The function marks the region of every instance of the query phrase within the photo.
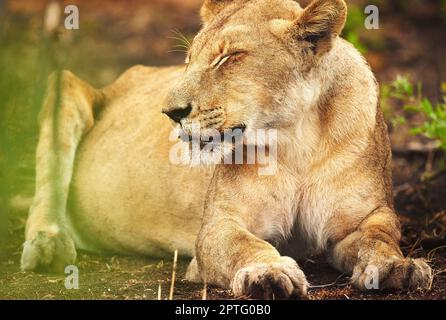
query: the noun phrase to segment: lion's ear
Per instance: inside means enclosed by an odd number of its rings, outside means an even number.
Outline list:
[[[301,14],[293,24],[290,31],[294,39],[301,41],[306,41],[310,43],[313,50],[318,54],[328,51],[331,48],[332,40],[341,33],[346,21],[347,15],[347,7],[344,0],[314,0]]]
[[[240,0],[205,0],[201,8],[200,12],[203,23],[206,24],[210,21],[227,6],[235,3],[236,2],[240,2]]]

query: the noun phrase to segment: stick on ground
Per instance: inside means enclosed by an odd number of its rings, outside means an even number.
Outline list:
[[[172,272],[171,285],[169,295],[169,300],[173,300],[174,287],[176,274],[177,261],[178,255],[178,250],[175,250],[174,255],[173,268]]]

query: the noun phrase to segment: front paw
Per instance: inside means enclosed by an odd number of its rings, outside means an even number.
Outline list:
[[[415,289],[426,290],[430,288],[433,278],[432,271],[429,265],[422,259],[402,258],[394,256],[392,257],[377,257],[367,264],[359,263],[354,269],[352,277],[352,283],[361,290],[373,289]]]
[[[238,270],[232,281],[231,285],[234,295],[238,297],[246,297],[256,299],[286,299],[294,297],[297,298],[303,298],[307,296],[307,289],[309,285],[304,274],[295,261],[288,257],[281,257],[279,261],[271,264],[261,263],[255,264]]]
[[[21,269],[25,271],[29,271],[33,270],[40,271],[55,272],[59,273],[64,272],[65,267],[74,263],[76,259],[76,252],[74,243],[70,235],[67,232],[57,229],[56,231],[42,231],[36,232],[34,236],[25,241],[21,261]]]

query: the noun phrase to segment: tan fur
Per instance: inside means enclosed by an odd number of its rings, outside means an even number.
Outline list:
[[[423,260],[404,258],[398,246],[400,234],[398,220],[393,210],[390,163],[391,157],[386,128],[378,103],[377,85],[374,76],[361,56],[350,44],[338,37],[346,20],[346,8],[343,0],[316,0],[304,10],[292,0],[207,0],[201,10],[205,25],[193,42],[186,67],[158,68],[134,67],[108,88],[95,90],[68,72],[63,73],[64,82],[61,105],[55,114],[50,91],[43,113],[43,123],[37,155],[38,184],[28,224],[22,267],[28,271],[42,266],[55,269],[75,260],[74,240],[77,247],[89,250],[162,255],[178,248],[183,255],[195,255],[186,278],[232,288],[236,295],[266,298],[304,297],[309,284],[296,262],[280,252],[296,256],[311,252],[325,252],[334,266],[344,272],[352,274],[352,283],[364,290],[369,265],[379,268],[380,288],[427,288],[431,280],[431,270]],[[257,165],[224,165],[190,168],[173,165],[168,157],[174,141],[168,141],[172,128],[164,113],[189,107],[193,110],[181,123],[182,128],[188,133],[194,120],[204,129],[225,130],[245,124],[247,133],[260,129],[278,129],[278,169],[275,175],[259,177]],[[54,127],[48,125],[58,113],[57,140],[60,145],[53,145]],[[60,186],[56,203],[52,196],[55,186]],[[61,161],[52,161],[57,154]]]

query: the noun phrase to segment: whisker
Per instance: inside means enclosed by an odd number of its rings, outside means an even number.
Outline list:
[[[179,44],[180,45],[175,45],[174,48],[182,48],[187,49],[189,48],[185,45]]]
[[[188,51],[191,45],[191,41],[184,35],[179,31],[177,30],[172,30],[172,31],[174,34],[174,36],[167,38],[172,39],[177,41],[180,43],[175,47],[181,47],[186,49]]]
[[[187,53],[187,51],[183,50],[169,50],[168,53],[175,53],[176,52]]]
[[[191,41],[182,33],[178,30],[174,30],[174,33],[176,33],[176,35],[180,37],[186,44],[190,45],[191,43]]]

